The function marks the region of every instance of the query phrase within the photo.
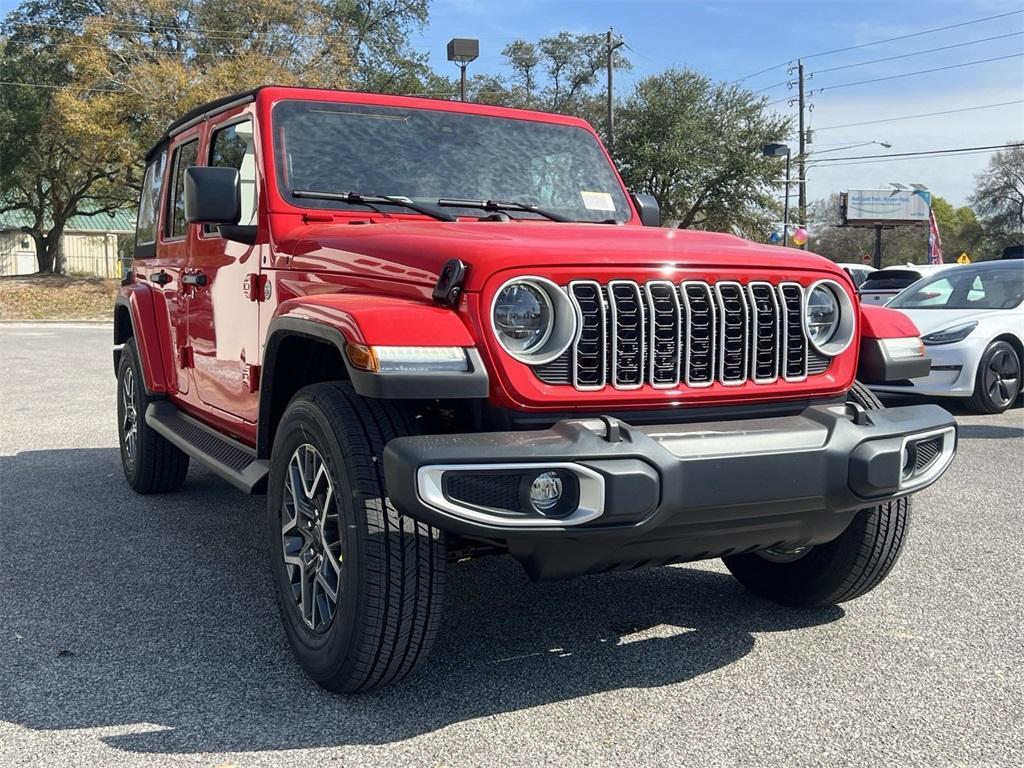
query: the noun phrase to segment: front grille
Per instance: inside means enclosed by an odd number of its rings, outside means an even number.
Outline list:
[[[641,284],[630,280],[613,280],[604,285],[592,280],[571,281],[567,290],[580,322],[576,341],[564,355],[535,372],[547,384],[570,384],[579,390],[599,390],[609,385],[626,391],[648,385],[656,388],[707,387],[717,382],[731,387],[750,381],[761,385],[781,380],[793,382],[826,371],[831,359],[810,347],[803,332],[804,288],[798,283],[684,281],[679,285],[661,279]]]

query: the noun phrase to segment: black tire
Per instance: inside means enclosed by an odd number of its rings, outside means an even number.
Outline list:
[[[899,556],[907,533],[910,514],[910,500],[905,497],[870,508],[860,510],[845,531],[833,541],[811,547],[788,562],[784,557],[771,560],[756,552],[723,558],[724,563],[733,575],[750,591],[781,604],[802,607],[824,607],[847,601],[862,596],[880,584],[890,572]],[[861,384],[856,382],[848,394],[848,400],[870,410],[883,407],[877,398]]]
[[[399,513],[388,499],[383,476],[382,451],[389,439],[417,432],[411,419],[396,404],[360,398],[347,383],[324,383],[306,387],[295,395],[282,417],[273,443],[268,491],[267,530],[275,589],[284,627],[300,667],[321,686],[336,692],[366,691],[401,680],[427,658],[441,626],[446,582],[446,545],[441,531]],[[308,606],[301,600],[307,576],[296,562],[308,563],[307,554],[315,565]],[[305,487],[308,467],[310,493],[292,494],[298,479]],[[329,586],[337,594],[332,607]],[[285,563],[286,548],[294,562]],[[302,519],[309,530],[299,530]],[[286,491],[293,510],[286,504]],[[322,474],[317,461],[327,470]]]
[[[117,410],[120,453],[125,476],[131,488],[141,494],[163,493],[177,490],[185,480],[190,457],[145,424],[145,415],[148,404],[155,399],[146,392],[136,344],[133,338],[124,343],[117,372]],[[134,424],[134,433],[130,430]]]
[[[968,408],[976,412],[986,414],[999,414],[1011,407],[1021,392],[1022,361],[1013,346],[1002,340],[996,340],[989,345],[981,356],[977,373],[974,394],[967,401]]]

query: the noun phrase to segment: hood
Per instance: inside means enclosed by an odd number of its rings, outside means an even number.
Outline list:
[[[844,274],[831,261],[805,251],[757,244],[732,235],[698,231],[634,226],[523,221],[495,222],[437,222],[407,220],[364,222],[342,222],[303,224],[288,229],[276,242],[280,251],[291,256],[290,269],[329,271],[433,285],[445,262],[458,257],[469,267],[464,289],[477,292],[487,277],[498,270],[562,266],[667,267],[692,265],[730,267],[778,265],[789,270],[816,270]]]
[[[922,336],[965,322],[972,321],[984,322],[997,320],[1010,313],[1000,310],[978,310],[974,309],[958,310],[936,309],[898,309],[889,307],[905,314],[912,320]]]

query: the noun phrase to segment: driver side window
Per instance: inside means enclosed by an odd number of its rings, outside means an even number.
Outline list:
[[[240,225],[252,225],[257,223],[257,205],[258,201],[255,147],[252,120],[248,120],[223,127],[214,131],[211,138],[209,164],[213,167],[232,167],[239,171],[241,199],[241,208]],[[217,226],[206,225],[205,230],[206,234],[217,234]]]

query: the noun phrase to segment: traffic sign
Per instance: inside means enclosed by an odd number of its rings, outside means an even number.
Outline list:
[[[963,252],[957,257],[956,261],[958,264],[965,265],[971,263],[971,258],[965,253],[967,252]]]

